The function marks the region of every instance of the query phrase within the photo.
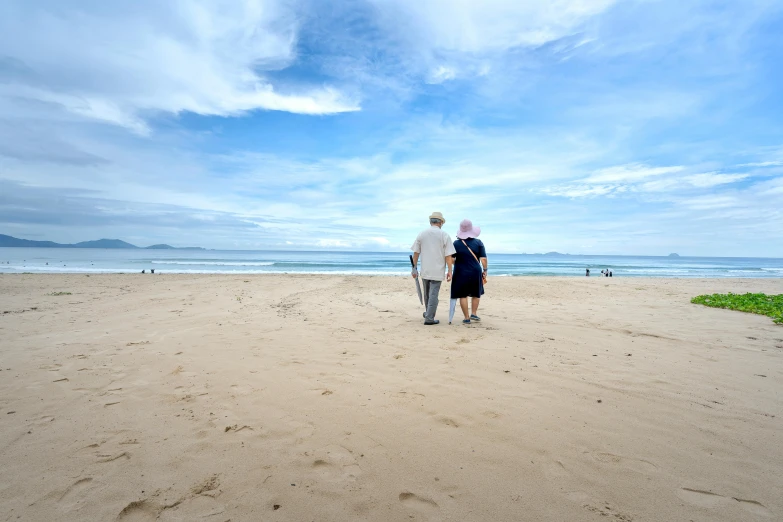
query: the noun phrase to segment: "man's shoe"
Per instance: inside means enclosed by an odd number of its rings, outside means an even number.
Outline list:
[[[424,325],[435,325],[439,324],[439,320],[427,321],[425,319]]]

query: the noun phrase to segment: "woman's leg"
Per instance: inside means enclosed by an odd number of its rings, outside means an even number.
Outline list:
[[[463,298],[459,299],[460,306],[464,315],[464,319],[469,319],[467,297]]]
[[[471,305],[472,315],[477,315],[477,311],[479,307],[480,302],[480,298],[473,297],[472,299],[471,297]]]

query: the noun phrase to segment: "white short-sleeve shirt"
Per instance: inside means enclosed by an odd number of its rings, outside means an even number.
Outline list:
[[[449,235],[439,227],[433,225],[419,234],[413,244],[411,250],[420,254],[421,263],[420,278],[430,280],[443,281],[445,275],[446,263],[445,258],[456,252],[451,239]]]

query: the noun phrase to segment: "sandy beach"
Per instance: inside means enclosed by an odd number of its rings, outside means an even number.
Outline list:
[[[767,317],[692,305],[689,298],[702,293],[760,291],[783,294],[783,280],[713,280],[590,278],[491,278],[480,312],[482,323],[447,325],[448,285],[442,290],[438,327],[424,327],[412,280],[398,277],[165,275],[128,275],[2,275],[0,287],[0,520],[42,521],[311,521],[510,520],[724,521],[783,520],[783,329]]]

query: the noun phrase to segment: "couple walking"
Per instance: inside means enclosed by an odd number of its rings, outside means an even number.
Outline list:
[[[468,218],[460,222],[460,231],[455,235],[458,239],[452,243],[451,238],[442,228],[446,221],[441,212],[434,212],[429,218],[430,227],[419,234],[411,247],[413,253],[413,263],[412,278],[420,277],[417,268],[419,258],[421,258],[421,279],[423,283],[425,311],[424,316],[424,325],[434,325],[440,323],[435,317],[438,305],[438,294],[446,271],[445,280],[451,283],[451,299],[459,299],[464,318],[463,323],[469,324],[473,321],[481,321],[477,314],[480,298],[484,293],[484,284],[487,272],[487,259],[484,245],[478,238],[481,232],[480,227],[474,227]],[[472,312],[468,312],[468,297],[472,297],[470,306]]]

